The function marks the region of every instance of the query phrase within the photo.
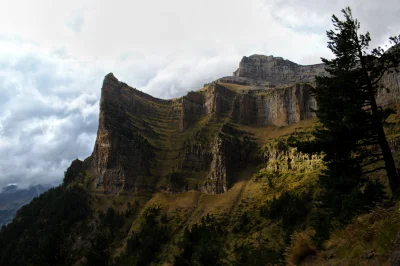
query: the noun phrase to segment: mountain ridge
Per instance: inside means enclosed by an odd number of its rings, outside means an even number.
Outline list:
[[[250,160],[244,156],[257,153],[256,142],[249,132],[233,133],[232,128],[248,125],[254,127],[267,126],[278,127],[287,126],[308,119],[314,118],[317,104],[310,92],[315,75],[323,73],[323,64],[302,66],[280,57],[255,55],[243,58],[233,76],[219,79],[206,85],[201,90],[189,92],[186,96],[169,100],[159,99],[129,86],[125,83],[119,81],[111,72],[104,77],[100,107],[99,127],[93,153],[83,162],[77,161],[70,166],[74,173],[89,171],[96,189],[109,193],[144,191],[164,191],[179,192],[191,190],[198,190],[208,193],[222,193],[226,192],[236,170],[230,169],[235,160]],[[394,88],[390,91],[383,89],[379,91],[377,100],[380,105],[396,104],[400,102],[399,74],[390,74],[383,79],[383,83]],[[235,149],[243,149],[244,139],[254,146],[246,155],[232,156],[229,145],[223,145],[225,134],[237,139]],[[254,161],[262,160],[261,155],[252,155]],[[228,129],[229,133],[223,131]]]
[[[11,222],[18,210],[23,206],[27,204],[34,198],[47,191],[51,186],[45,186],[39,185],[31,186],[27,188],[20,188],[16,185],[9,185],[4,188],[0,193],[0,227],[7,224]]]

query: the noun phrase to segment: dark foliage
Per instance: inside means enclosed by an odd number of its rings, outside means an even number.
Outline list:
[[[92,245],[88,249],[86,253],[87,264],[90,265],[103,266],[112,265],[110,261],[112,240],[114,238],[110,235],[110,231],[104,228],[105,227],[101,227],[96,230],[94,238],[90,241]]]
[[[273,200],[269,201],[265,206],[260,209],[260,215],[272,219],[277,220],[281,220],[283,229],[287,235],[287,240],[289,241],[291,233],[296,229],[305,229],[307,217],[312,207],[312,195],[304,193],[300,195],[297,195],[290,192],[285,192],[278,198],[273,198]]]
[[[168,241],[169,237],[167,224],[165,226],[166,217],[161,214],[161,209],[156,207],[146,209],[146,213],[144,215],[144,219],[141,224],[141,229],[133,233],[127,242],[125,258],[121,258],[121,264],[138,265],[148,265],[155,261],[156,255],[160,250],[161,246]]]
[[[107,210],[105,215],[102,221],[103,226],[107,227],[112,232],[116,232],[123,226],[125,222],[125,218],[123,214],[121,213],[116,212],[112,207],[109,207]]]
[[[182,251],[180,255],[175,258],[175,265],[179,266],[182,265],[222,265],[221,258],[225,257],[223,253],[223,245],[222,241],[224,233],[222,228],[216,221],[214,217],[207,215],[206,219],[203,217],[200,224],[193,225],[190,230],[186,227],[182,241],[180,244]]]
[[[231,265],[244,266],[248,266],[255,265],[253,266],[264,265],[279,265],[282,261],[283,257],[281,252],[277,252],[269,249],[263,246],[254,247],[252,246],[242,244],[234,247],[234,252],[237,259]]]
[[[110,206],[105,213],[99,213],[99,224],[95,231],[94,236],[90,238],[90,247],[87,247],[85,254],[87,259],[88,265],[112,265],[111,257],[113,248],[115,248],[112,243],[119,237],[124,236],[124,232],[121,232],[126,221],[126,214],[117,212]]]
[[[70,264],[73,258],[72,243],[72,228],[76,226],[85,227],[83,222],[91,213],[91,209],[89,203],[90,195],[79,185],[68,186],[60,186],[52,189],[36,198],[29,204],[23,207],[19,210],[15,219],[0,232],[0,265],[66,265]]]

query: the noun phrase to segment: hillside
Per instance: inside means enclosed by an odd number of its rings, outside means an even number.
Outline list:
[[[99,126],[94,151],[85,161],[75,160],[66,172],[63,185],[44,194],[19,211],[15,220],[0,232],[0,265],[261,265],[279,265],[306,258],[305,263],[320,265],[344,265],[342,261],[360,260],[361,255],[373,248],[376,256],[362,260],[365,265],[385,265],[391,253],[391,244],[400,228],[400,221],[393,219],[392,226],[381,226],[387,217],[396,217],[397,208],[392,203],[376,212],[381,216],[358,221],[366,228],[371,225],[377,233],[365,241],[360,235],[358,244],[367,243],[350,255],[339,248],[350,244],[338,238],[349,231],[337,231],[324,250],[309,246],[307,240],[313,234],[310,230],[318,203],[313,200],[319,192],[318,175],[323,168],[320,154],[305,155],[289,145],[290,141],[309,137],[309,132],[318,122],[313,111],[318,106],[310,92],[315,75],[323,73],[323,65],[302,66],[278,57],[255,55],[243,58],[233,76],[221,78],[181,98],[165,100],[155,98],[120,81],[111,73],[104,78],[101,94]],[[383,81],[391,90],[381,90],[377,96],[380,106],[393,106],[400,103],[399,74],[386,75]],[[392,124],[386,128],[391,147],[399,164],[399,114],[390,116]],[[305,250],[296,255],[296,244],[301,240],[305,240]],[[383,171],[371,177],[385,182]],[[383,241],[378,237],[387,230],[391,230]]]

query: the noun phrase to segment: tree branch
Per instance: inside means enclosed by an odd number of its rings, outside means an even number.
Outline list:
[[[378,167],[380,168],[376,168],[372,170],[365,172],[362,173],[363,175],[375,172],[380,170],[384,170],[387,168],[383,167]]]
[[[369,162],[363,165],[360,166],[363,167],[364,167],[372,164],[383,160],[383,158],[379,158],[381,159],[377,159]]]
[[[364,157],[364,159],[372,157],[376,157],[384,155],[380,153],[378,154],[371,154]]]
[[[372,86],[374,86],[378,83],[379,83],[383,76],[386,72],[388,68],[388,67],[387,65],[377,79],[373,82],[372,81]]]

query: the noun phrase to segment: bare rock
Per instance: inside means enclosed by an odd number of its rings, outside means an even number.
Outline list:
[[[241,61],[237,70],[232,74],[235,76],[267,81],[271,84],[281,85],[286,84],[293,84],[297,82],[309,82],[313,81],[315,76],[325,73],[324,64],[320,64],[303,66],[282,58],[283,57],[279,57],[260,55],[253,55],[248,57],[244,56]]]

